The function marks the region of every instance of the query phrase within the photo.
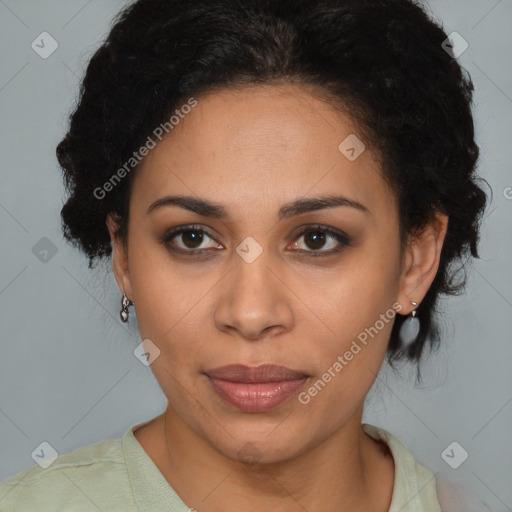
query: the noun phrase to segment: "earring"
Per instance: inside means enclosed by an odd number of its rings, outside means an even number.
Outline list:
[[[416,310],[417,302],[411,302],[415,309],[411,313],[402,324],[399,332],[399,336],[401,340],[402,347],[407,348],[415,341],[420,329],[420,323],[419,318],[415,315],[417,314]]]
[[[127,321],[128,323],[129,312],[128,307],[134,304],[134,302],[127,297],[125,293],[124,292],[121,300],[121,304],[122,308],[120,312],[120,316],[122,321],[126,323]]]

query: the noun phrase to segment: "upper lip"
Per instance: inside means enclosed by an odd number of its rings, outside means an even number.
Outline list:
[[[294,380],[307,378],[309,376],[303,372],[272,364],[264,364],[257,366],[248,366],[237,364],[232,364],[204,371],[210,377],[233,382],[248,383],[257,383],[274,382]]]

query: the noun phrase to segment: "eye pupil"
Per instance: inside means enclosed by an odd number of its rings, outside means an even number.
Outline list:
[[[310,232],[305,235],[305,240],[309,247],[313,249],[318,249],[322,247],[324,245],[325,241],[325,234],[320,232]],[[309,246],[308,241],[312,242],[313,246]]]
[[[188,248],[192,248],[192,249],[197,247],[200,246],[203,240],[203,234],[196,230],[190,230],[183,233],[182,236],[184,243]],[[188,243],[191,242],[190,244]]]

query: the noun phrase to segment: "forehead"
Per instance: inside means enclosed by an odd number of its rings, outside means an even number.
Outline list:
[[[196,106],[182,116],[170,133],[149,152],[138,171],[134,184],[134,195],[147,205],[166,193],[176,193],[208,197],[217,202],[227,204],[236,201],[256,210],[263,196],[282,202],[301,196],[339,192],[361,202],[376,203],[382,195],[390,195],[386,183],[382,180],[377,159],[352,118],[315,94],[315,88],[285,84],[247,87],[242,89],[226,89],[198,97]],[[346,151],[355,148],[357,159],[347,158],[354,155]]]
[[[331,104],[314,96],[315,89],[311,86],[303,86],[284,84],[246,87],[242,89],[224,89],[198,98],[198,104],[169,137],[179,138],[181,144],[200,150],[201,154],[208,153],[212,156],[217,156],[215,148],[223,148],[224,159],[249,161],[254,160],[263,161],[268,165],[273,161],[280,162],[293,156],[308,154],[311,160],[318,158],[321,153],[337,155],[337,147],[341,137],[358,131],[350,117],[342,113]]]

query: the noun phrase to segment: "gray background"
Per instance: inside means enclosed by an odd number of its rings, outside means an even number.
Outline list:
[[[85,257],[62,240],[59,217],[64,191],[54,149],[66,131],[67,116],[73,106],[85,64],[109,30],[112,18],[126,2],[119,0],[0,0],[0,102],[1,120],[0,245],[0,321],[2,336],[0,369],[0,482],[34,464],[30,454],[43,440],[48,442],[60,453],[122,434],[128,427],[158,415],[167,403],[151,372],[134,357],[133,350],[141,342],[132,310],[129,326],[119,322],[119,293],[108,261],[89,272]],[[436,18],[441,19],[448,33],[458,31],[470,45],[459,59],[471,74],[476,87],[475,110],[478,143],[481,147],[480,173],[490,184],[495,194],[483,224],[480,248],[482,259],[473,262],[465,296],[444,299],[445,343],[440,352],[423,365],[425,383],[416,388],[412,371],[406,367],[400,380],[384,366],[368,400],[364,421],[386,428],[402,441],[419,460],[443,479],[448,479],[474,492],[473,504],[483,501],[482,510],[512,511],[512,271],[512,188],[512,129],[512,0],[433,0],[428,3]],[[48,59],[42,59],[30,46],[42,31],[48,31],[60,46]],[[457,469],[450,468],[440,454],[455,440],[469,453],[469,458]],[[54,244],[57,252],[42,262],[32,251],[44,236]]]

